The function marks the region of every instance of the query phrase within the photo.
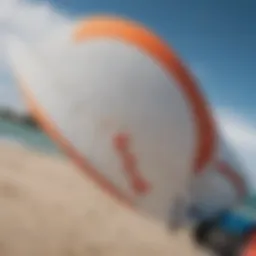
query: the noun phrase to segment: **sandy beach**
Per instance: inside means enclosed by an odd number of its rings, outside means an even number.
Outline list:
[[[187,231],[181,231],[177,234],[171,234],[159,224],[127,209],[110,198],[101,191],[90,181],[67,159],[62,159],[37,152],[32,152],[32,149],[26,149],[21,146],[1,143],[0,150],[0,256],[111,256],[129,256],[133,255],[140,256],[181,255],[185,256],[206,255],[193,246]]]

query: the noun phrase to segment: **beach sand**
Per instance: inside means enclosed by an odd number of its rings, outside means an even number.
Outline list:
[[[184,256],[207,255],[197,249],[191,242],[187,231],[181,231],[176,234],[172,234],[159,224],[145,217],[126,208],[110,198],[101,191],[78,170],[70,161],[47,155],[26,149],[21,146],[1,143],[0,148],[0,256],[7,256],[127,256],[180,255]]]

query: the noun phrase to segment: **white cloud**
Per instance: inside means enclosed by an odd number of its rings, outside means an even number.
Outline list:
[[[58,13],[46,2],[43,4],[33,3],[32,1],[12,0],[0,0],[0,105],[10,105],[16,108],[24,108],[24,105],[16,88],[14,80],[9,70],[5,55],[6,51],[6,42],[9,35],[14,35],[23,39],[23,40],[35,42],[42,40],[57,29],[70,23],[69,19]]]
[[[256,126],[253,120],[249,121],[244,118],[233,111],[221,110],[216,111],[218,123],[223,134],[226,139],[233,148],[234,148],[246,169],[246,173],[250,182],[253,187],[256,187]]]

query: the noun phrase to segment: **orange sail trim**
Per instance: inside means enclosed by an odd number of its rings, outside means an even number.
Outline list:
[[[197,136],[198,142],[195,154],[194,166],[191,168],[197,173],[201,173],[212,158],[215,149],[216,139],[215,124],[207,104],[200,92],[196,83],[191,75],[179,60],[173,51],[169,47],[169,46],[152,33],[138,24],[117,18],[105,17],[95,17],[97,18],[87,19],[79,24],[75,30],[73,37],[74,41],[78,43],[95,38],[115,38],[126,43],[130,43],[150,55],[154,59],[158,61],[173,78],[177,81],[180,88],[189,102],[191,108],[194,115],[194,119],[197,129]]]
[[[144,194],[145,194],[150,191],[150,186],[148,182],[146,181],[144,177],[142,177],[140,171],[138,170],[137,161],[136,157],[131,153],[130,148],[130,138],[128,134],[122,133],[118,133],[120,134],[115,135],[113,139],[114,146],[123,163],[123,167],[127,175],[130,180],[131,185],[134,191],[137,195]]]
[[[218,163],[217,161],[216,168],[219,173],[220,173],[230,181],[236,189],[237,192],[240,197],[242,197],[246,195],[247,194],[247,190],[246,185],[243,179],[228,163],[224,161],[219,161]]]

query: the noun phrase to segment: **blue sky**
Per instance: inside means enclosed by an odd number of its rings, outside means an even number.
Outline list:
[[[50,32],[79,17],[95,13],[117,14],[141,21],[166,40],[178,53],[196,76],[201,83],[201,87],[206,94],[216,113],[216,118],[224,133],[253,174],[256,167],[255,157],[256,150],[256,78],[254,71],[256,64],[256,29],[254,25],[256,21],[256,2],[252,0],[149,0],[57,0],[48,1],[44,0],[1,0],[0,5],[0,105],[7,105],[20,109],[25,108],[23,104],[6,60],[5,51],[5,43],[8,36],[14,34],[24,39],[39,40]]]
[[[26,1],[12,0],[3,0],[7,9],[0,7],[3,13],[13,12],[14,17],[16,15],[13,9],[18,9],[22,4],[17,3],[27,3],[23,12],[25,17],[29,5],[34,6],[34,13],[38,13],[38,24],[42,27],[42,20],[48,15],[57,12],[70,19],[95,13],[111,13],[129,17],[142,22],[151,28],[169,42],[195,74],[200,82],[202,87],[211,103],[219,108],[231,109],[249,116],[251,120],[256,120],[256,77],[253,70],[256,65],[256,30],[254,26],[256,22],[256,2],[252,0],[207,0],[139,0],[135,1],[125,0],[33,0]],[[9,17],[9,24],[6,18],[1,20],[1,10],[0,13],[0,29],[12,27],[14,22]],[[0,70],[0,82],[10,80],[7,73]],[[52,26],[49,21],[45,28]],[[33,10],[28,12],[33,17]]]
[[[140,21],[152,28],[169,42],[183,58],[186,62],[197,75],[201,82],[203,88],[213,104],[222,107],[235,109],[244,113],[248,113],[256,118],[256,75],[253,74],[256,67],[256,2],[252,0],[182,0],[138,0],[136,1],[124,0],[52,0],[49,2],[57,9],[70,15],[82,16],[86,14],[104,12],[117,14],[129,17]]]

